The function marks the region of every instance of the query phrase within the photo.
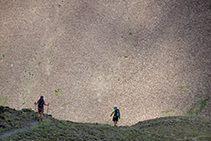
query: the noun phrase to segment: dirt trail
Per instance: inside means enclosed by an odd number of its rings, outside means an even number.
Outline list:
[[[35,121],[36,122],[33,122],[24,127],[15,129],[1,133],[0,134],[0,140],[6,137],[7,136],[9,136],[13,134],[18,132],[22,132],[27,130],[31,130],[30,129],[39,125],[39,122]]]

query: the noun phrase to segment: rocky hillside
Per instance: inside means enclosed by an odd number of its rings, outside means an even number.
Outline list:
[[[0,107],[0,140],[8,141],[31,140],[56,140],[58,141],[73,140],[123,140],[127,141],[131,140],[136,141],[144,140],[169,141],[176,140],[197,141],[195,140],[204,141],[211,141],[211,118],[199,117],[171,117],[159,118],[151,120],[140,122],[132,126],[121,126],[117,127],[105,124],[93,123],[78,123],[66,120],[60,120],[53,118],[49,115],[46,114],[43,121],[37,122],[37,113],[28,109],[17,110],[6,107]]]
[[[113,124],[109,116],[114,106],[118,106],[122,115],[119,125],[131,125],[140,121],[168,116],[179,116],[185,114],[211,116],[211,26],[211,0],[123,0],[56,0],[52,1],[34,0],[27,1],[21,0],[0,0],[0,101],[0,105],[18,109],[29,108],[35,110],[34,103],[42,95],[50,105],[48,113],[61,120],[68,120],[76,122],[81,122]]]

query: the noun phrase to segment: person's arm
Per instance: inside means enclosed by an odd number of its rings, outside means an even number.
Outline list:
[[[114,114],[114,110],[113,110],[110,116],[112,116]]]
[[[44,103],[45,106],[49,106],[49,103],[47,104]]]
[[[49,104],[45,104],[45,100],[44,103],[44,105],[47,106],[49,106]]]

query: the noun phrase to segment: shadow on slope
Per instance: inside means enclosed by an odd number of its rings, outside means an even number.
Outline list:
[[[1,106],[0,115],[1,124],[0,125],[0,137],[4,140],[186,140],[210,140],[211,138],[210,131],[211,133],[211,119],[199,117],[169,117],[161,118],[140,122],[132,126],[125,126],[115,127],[108,125],[104,124],[82,123],[78,123],[70,121],[60,120],[53,118],[49,115],[45,115],[44,121],[40,122],[35,126],[27,128],[27,130],[20,130],[24,126],[28,125],[32,122],[36,122],[35,119],[37,114],[33,111],[29,109],[16,110]],[[7,132],[7,136],[3,135]],[[23,122],[25,124],[19,124]],[[15,130],[12,128],[16,128]]]

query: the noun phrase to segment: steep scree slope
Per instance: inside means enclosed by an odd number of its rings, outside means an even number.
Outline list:
[[[211,86],[211,48],[210,44],[211,36],[211,4],[210,0],[189,0],[185,1],[179,0],[147,0],[129,0],[125,1],[99,0],[59,0],[51,1],[33,0],[29,1],[15,0],[1,0],[0,5],[0,86],[0,104],[9,106],[13,108],[35,108],[33,104],[43,94],[46,102],[50,103],[49,112],[56,118],[82,122],[89,122],[112,123],[109,116],[114,105],[118,105],[122,114],[120,125],[130,125],[140,121],[165,116],[173,116],[187,114],[200,114],[211,116],[210,96]]]

